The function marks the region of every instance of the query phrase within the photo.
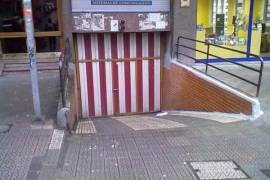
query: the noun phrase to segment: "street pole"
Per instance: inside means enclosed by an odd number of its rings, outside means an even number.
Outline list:
[[[24,16],[25,28],[27,40],[28,58],[29,56],[30,67],[31,77],[32,89],[33,103],[35,116],[35,120],[43,120],[41,112],[40,99],[39,91],[38,76],[37,72],[36,55],[36,47],[34,35],[33,18],[32,7],[31,0],[23,0],[23,8]]]

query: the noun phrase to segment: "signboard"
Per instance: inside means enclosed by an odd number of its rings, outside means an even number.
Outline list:
[[[170,10],[170,1],[168,0],[72,0],[72,12],[169,12]]]
[[[152,5],[152,0],[91,0],[91,5]]]

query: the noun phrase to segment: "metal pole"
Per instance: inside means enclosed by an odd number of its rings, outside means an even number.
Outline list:
[[[30,67],[31,77],[32,87],[33,103],[35,115],[35,120],[43,120],[41,112],[40,99],[39,91],[38,78],[36,60],[36,47],[34,35],[33,19],[32,15],[33,15],[32,11],[32,7],[31,0],[23,0],[23,6],[24,18],[26,35],[27,39],[27,43],[28,55],[30,63]]]

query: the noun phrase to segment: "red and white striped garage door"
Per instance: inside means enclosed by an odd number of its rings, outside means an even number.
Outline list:
[[[145,112],[154,112],[160,110],[160,53],[160,33],[156,32],[149,33],[103,33],[77,34],[77,44],[80,78],[82,114],[84,118],[91,116],[104,116],[128,113]]]

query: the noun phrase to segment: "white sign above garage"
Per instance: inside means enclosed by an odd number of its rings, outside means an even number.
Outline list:
[[[170,1],[168,0],[72,0],[72,12],[169,12],[170,10]]]

